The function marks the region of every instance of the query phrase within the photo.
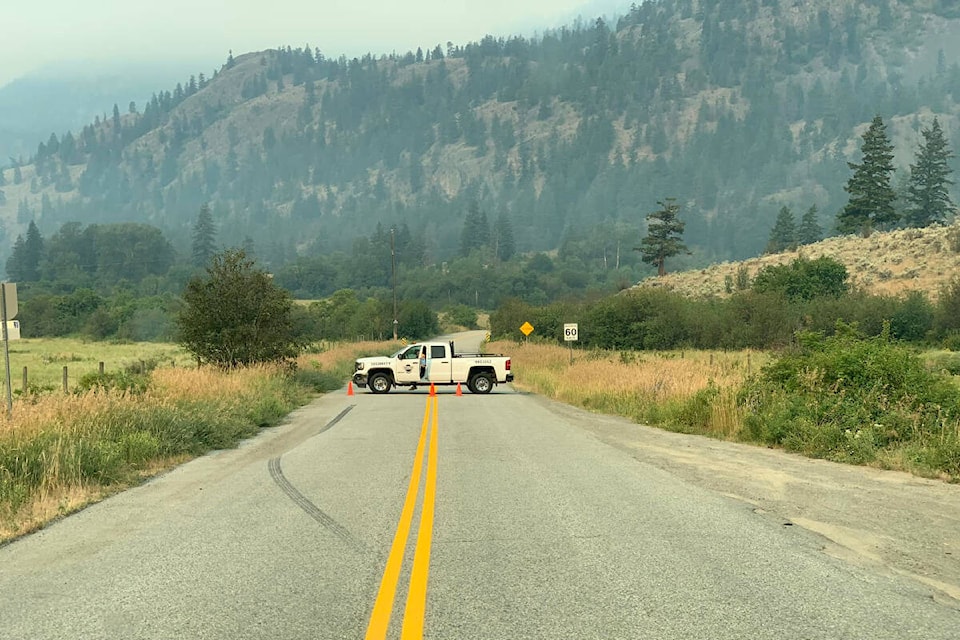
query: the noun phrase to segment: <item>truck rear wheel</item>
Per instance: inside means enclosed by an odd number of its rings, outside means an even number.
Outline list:
[[[383,373],[375,373],[369,379],[368,384],[371,392],[378,394],[388,393],[392,385],[391,381],[387,375]]]
[[[492,379],[488,373],[478,373],[471,377],[468,383],[468,387],[471,392],[477,394],[489,394],[493,387],[493,383]]]

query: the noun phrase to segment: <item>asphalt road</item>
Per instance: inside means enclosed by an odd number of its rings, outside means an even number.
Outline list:
[[[759,514],[747,505],[685,480],[602,441],[587,429],[595,417],[512,391],[508,384],[483,397],[443,388],[433,400],[427,389],[349,396],[344,391],[324,396],[238,449],[208,455],[0,549],[0,638],[33,639],[56,638],[376,638],[372,613],[379,601],[389,638],[417,637],[420,625],[428,638],[706,638],[898,638],[960,638],[960,610],[933,598],[930,589],[904,577],[877,572],[823,553],[822,540],[811,532]],[[398,567],[394,600],[383,600],[386,567]],[[426,587],[422,611],[416,604],[418,590]],[[409,516],[409,535],[402,539],[405,516]]]

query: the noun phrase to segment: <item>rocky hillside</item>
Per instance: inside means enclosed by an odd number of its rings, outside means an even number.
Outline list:
[[[544,33],[535,39],[486,37],[479,42],[431,46],[402,55],[331,58],[316,50],[286,48],[231,57],[212,78],[194,77],[133,110],[121,105],[81,130],[45,138],[27,164],[3,170],[0,247],[9,246],[33,219],[47,235],[64,222],[147,222],[160,228],[183,247],[201,204],[210,202],[224,245],[255,241],[261,256],[274,265],[347,247],[377,227],[406,224],[424,240],[431,263],[456,255],[469,203],[478,202],[491,219],[503,212],[513,223],[519,252],[554,250],[572,237],[633,224],[642,236],[644,215],[664,196],[681,202],[694,264],[745,257],[762,251],[771,221],[783,204],[801,211],[816,203],[826,229],[846,198],[843,190],[864,124],[879,113],[889,122],[898,168],[908,168],[922,129],[937,115],[949,134],[960,129],[960,9],[948,0],[652,0],[637,5],[613,25],[599,20]]]

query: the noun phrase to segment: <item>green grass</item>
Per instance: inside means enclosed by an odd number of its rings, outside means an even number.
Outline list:
[[[99,363],[104,362],[104,373],[137,372],[142,361],[148,370],[157,366],[172,366],[183,367],[196,366],[193,358],[177,345],[164,343],[116,343],[88,341],[67,338],[18,339],[9,343],[11,385],[14,393],[23,393],[23,371],[26,366],[28,389],[34,392],[58,390],[62,389],[63,368],[67,366],[68,378],[68,389],[74,390],[82,376],[99,373]],[[3,364],[0,360],[0,380],[4,378]]]

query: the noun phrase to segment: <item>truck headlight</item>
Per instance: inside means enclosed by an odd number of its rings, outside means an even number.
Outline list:
[[[360,362],[356,362],[355,365],[355,369],[356,371],[360,371],[364,369],[364,363]]]

